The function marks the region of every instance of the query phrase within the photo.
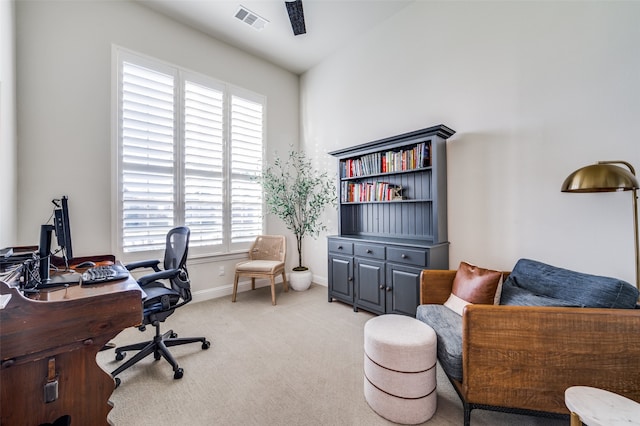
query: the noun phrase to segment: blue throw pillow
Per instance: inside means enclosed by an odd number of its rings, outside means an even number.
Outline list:
[[[613,278],[593,275],[572,271],[529,259],[520,259],[515,266],[503,285],[501,304],[506,305],[522,305],[525,301],[530,307],[537,301],[541,304],[533,306],[573,306],[607,308],[635,308],[639,294],[638,289],[625,281]]]

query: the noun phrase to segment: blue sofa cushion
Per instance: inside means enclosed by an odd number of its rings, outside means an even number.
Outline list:
[[[500,303],[501,305],[524,306],[543,306],[566,307],[583,307],[573,303],[552,297],[535,294],[528,290],[510,284],[505,287],[503,283],[503,290],[501,296]]]
[[[553,266],[529,259],[520,259],[517,263],[503,285],[500,305],[552,306],[564,306],[606,308],[635,308],[638,298],[638,289],[627,282],[618,279],[581,273]]]
[[[441,366],[448,376],[460,381],[462,380],[462,317],[443,305],[429,304],[418,306],[416,313],[416,318],[433,328],[437,336],[437,356]]]

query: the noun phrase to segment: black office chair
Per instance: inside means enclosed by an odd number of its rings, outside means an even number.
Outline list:
[[[202,349],[210,348],[210,343],[205,337],[187,338],[180,338],[171,330],[160,335],[160,324],[178,308],[192,300],[190,285],[186,264],[190,232],[188,227],[182,226],[171,229],[167,234],[164,261],[164,270],[159,269],[160,260],[149,260],[130,263],[126,267],[129,271],[140,268],[152,268],[155,272],[140,277],[137,281],[146,294],[143,304],[143,322],[139,329],[144,332],[146,324],[155,325],[156,331],[154,340],[116,348],[116,360],[123,360],[126,355],[126,351],[135,350],[139,352],[111,373],[113,377],[130,367],[153,352],[156,361],[163,357],[172,365],[174,373],[174,379],[181,379],[184,372],[169,351],[167,347],[198,342],[202,342]],[[170,287],[165,286],[160,280],[164,280],[170,282]],[[116,377],[116,387],[120,385],[120,379]]]

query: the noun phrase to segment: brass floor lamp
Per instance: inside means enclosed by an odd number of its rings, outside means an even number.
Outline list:
[[[561,192],[567,192],[584,193],[599,192],[632,191],[633,214],[634,224],[635,260],[636,276],[636,285],[640,290],[640,262],[638,224],[637,191],[640,187],[633,166],[627,162],[623,161],[599,161],[597,164],[586,166],[575,171],[568,176],[562,185]],[[621,164],[627,167],[629,170],[620,167],[614,164]]]

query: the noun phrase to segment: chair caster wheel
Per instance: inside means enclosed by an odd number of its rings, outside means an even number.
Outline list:
[[[126,352],[120,352],[116,353],[115,359],[118,361],[122,361],[125,357],[126,356]]]
[[[202,344],[202,349],[205,350],[210,348],[211,344],[210,342],[205,340]]]
[[[170,336],[170,338],[174,339],[178,337],[178,334],[176,333],[171,333]]]
[[[156,361],[161,359],[161,354],[159,352],[155,352],[154,354],[154,358]]]
[[[184,376],[183,375],[184,372],[182,368],[178,368],[175,372],[174,375],[174,379],[180,379]]]
[[[115,378],[115,388],[118,388],[119,387],[121,383],[121,379],[119,378]]]

